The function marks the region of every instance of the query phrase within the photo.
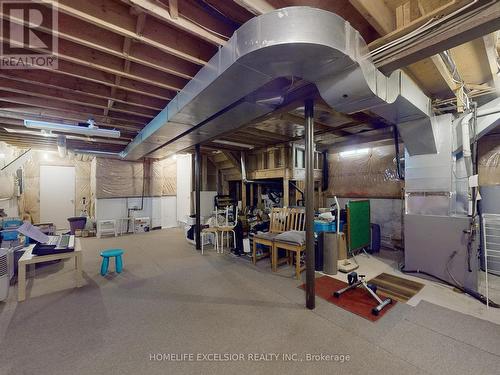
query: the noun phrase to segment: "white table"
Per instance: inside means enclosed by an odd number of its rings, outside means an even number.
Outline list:
[[[61,260],[74,258],[75,264],[76,287],[80,287],[83,285],[82,266],[82,252],[79,238],[75,238],[75,250],[71,252],[39,256],[32,254],[34,245],[30,245],[18,261],[18,301],[20,302],[25,300],[26,296],[26,266],[30,266],[30,273],[31,277],[34,277],[35,267],[36,263],[58,260]]]

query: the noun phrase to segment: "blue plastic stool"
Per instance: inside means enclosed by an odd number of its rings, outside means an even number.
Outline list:
[[[107,249],[109,250],[105,250],[100,254],[103,259],[102,261],[101,268],[101,272],[100,272],[102,276],[105,276],[108,271],[109,263],[109,258],[114,256],[115,260],[115,268],[117,273],[121,273],[123,268],[122,255],[125,252],[121,249]]]

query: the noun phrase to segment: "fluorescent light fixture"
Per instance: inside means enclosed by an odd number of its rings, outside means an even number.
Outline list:
[[[47,132],[54,131],[58,132],[67,133],[79,134],[89,136],[97,136],[115,138],[120,138],[120,131],[116,130],[101,129],[94,125],[93,126],[93,122],[89,121],[89,126],[87,127],[75,125],[70,125],[57,123],[53,123],[44,121],[24,120],[24,124],[27,128],[43,130]]]
[[[49,156],[48,152],[45,152],[43,155],[44,160],[49,160],[50,156]]]
[[[77,154],[83,154],[97,156],[115,158],[123,159],[123,153],[121,152],[112,152],[95,150],[79,149],[74,149],[73,152]]]
[[[356,149],[345,151],[340,152],[340,157],[349,157],[361,155],[368,154],[369,150],[369,148],[365,148],[361,149]]]
[[[213,140],[212,142],[220,144],[228,145],[237,147],[244,148],[253,149],[254,147],[255,146],[243,143],[228,141],[224,140],[220,140],[216,139],[217,140]]]
[[[87,142],[112,144],[127,145],[129,142],[123,140],[101,139],[88,137],[84,136],[74,135],[67,135],[66,138],[72,140],[81,140]],[[9,128],[2,128],[9,133],[25,134],[32,135],[42,136],[53,138],[57,138],[59,134],[51,133],[44,133],[34,130],[15,129]]]

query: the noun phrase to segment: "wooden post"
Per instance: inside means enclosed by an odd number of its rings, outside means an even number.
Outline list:
[[[250,184],[250,206],[254,206],[254,184]]]
[[[283,179],[283,207],[288,207],[289,205],[289,180],[287,176],[285,175]]]

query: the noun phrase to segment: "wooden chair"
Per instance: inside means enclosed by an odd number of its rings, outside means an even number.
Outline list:
[[[236,247],[236,235],[234,229],[237,226],[238,209],[236,209],[236,215],[233,223],[229,223],[229,206],[227,206],[225,210],[225,225],[219,225],[217,229],[221,236],[221,253],[224,253],[224,238],[226,234],[226,240],[228,249],[230,249],[230,244],[229,244],[231,232],[233,239],[233,246]]]
[[[288,208],[273,208],[270,215],[270,225],[269,232],[254,235],[253,242],[253,254],[252,258],[255,265],[258,259],[259,260],[267,257],[271,255],[272,253],[274,241],[274,237],[279,234],[286,230]],[[257,244],[260,244],[270,248],[270,253],[258,256],[256,255]],[[272,262],[272,256],[271,258],[271,264]]]
[[[306,247],[305,243],[301,244],[281,241],[274,238],[273,245],[271,252],[272,254],[272,269],[275,273],[277,270],[277,266],[284,263],[293,264],[293,254],[295,254],[295,274],[297,279],[300,279],[300,274],[306,267],[301,267],[300,262],[302,252],[305,251]],[[286,231],[305,231],[305,210],[298,208],[289,209],[286,221]],[[278,259],[278,250],[280,249],[286,250],[289,255],[285,258]]]

